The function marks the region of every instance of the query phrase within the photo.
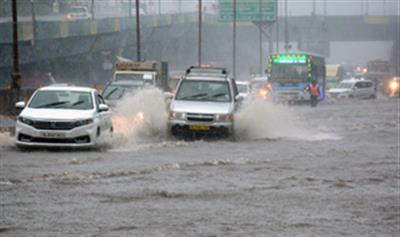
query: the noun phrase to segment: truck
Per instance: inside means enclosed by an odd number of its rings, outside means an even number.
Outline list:
[[[372,60],[367,63],[367,70],[363,78],[368,79],[374,82],[377,90],[384,94],[387,94],[391,77],[390,68],[390,64],[387,60],[375,59],[377,60]]]
[[[168,63],[161,61],[127,61],[117,61],[113,78],[114,81],[134,81],[143,82],[143,84],[149,84],[157,87],[164,91],[169,91],[168,82]]]

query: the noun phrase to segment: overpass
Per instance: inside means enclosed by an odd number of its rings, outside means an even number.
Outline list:
[[[85,66],[90,68],[108,70],[116,55],[134,58],[136,54],[135,19],[127,17],[117,17],[91,20],[66,21],[62,20],[38,21],[34,24],[28,21],[19,22],[20,63],[29,68],[29,65],[45,64],[46,70],[55,71],[67,62],[73,65]],[[198,17],[196,13],[186,13],[182,14],[148,15],[141,17],[143,56],[148,59],[165,60],[176,66],[195,64],[197,59],[197,23]],[[310,37],[317,39],[325,38],[331,41],[388,41],[399,42],[397,35],[400,29],[398,16],[379,17],[349,16],[330,16],[324,17],[299,16],[288,18],[290,39],[297,42]],[[206,61],[223,62],[227,65],[231,65],[232,33],[231,24],[218,22],[218,15],[204,14],[203,21],[203,57]],[[239,65],[246,62],[246,58],[251,58],[258,54],[258,30],[253,23],[240,23],[238,27],[238,45]],[[0,81],[9,80],[4,78],[12,68],[12,22],[0,22],[0,68],[4,69],[0,77]],[[284,26],[284,19],[279,17],[279,38],[283,40]],[[275,29],[271,29],[272,39],[277,38]],[[97,77],[89,72],[88,77]]]

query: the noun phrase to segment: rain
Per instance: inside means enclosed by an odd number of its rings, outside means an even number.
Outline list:
[[[0,0],[0,236],[7,236],[290,236],[400,236],[400,3],[396,0],[98,0]]]

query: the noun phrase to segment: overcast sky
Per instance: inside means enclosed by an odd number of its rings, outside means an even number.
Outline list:
[[[324,5],[326,2],[326,10],[328,15],[387,15],[385,14],[394,15],[398,15],[400,11],[399,6],[399,0],[315,0],[316,4],[316,11],[317,15],[322,15],[324,12]],[[313,8],[313,0],[288,0],[288,9],[289,15],[310,15]],[[158,2],[160,1],[161,9],[166,12],[173,11],[178,9],[179,0],[141,0],[142,4],[153,4],[154,8],[158,8]],[[182,7],[183,11],[194,11],[199,0],[181,0]],[[203,0],[203,5],[207,6],[207,11],[210,11],[212,3],[218,3],[218,0]],[[284,0],[278,0],[279,15],[283,15],[284,11]]]

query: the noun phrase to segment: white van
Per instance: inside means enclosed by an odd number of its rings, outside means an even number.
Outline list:
[[[344,80],[339,83],[337,87],[328,90],[328,96],[331,98],[372,98],[370,99],[376,98],[376,91],[375,86],[373,82],[369,80],[363,80],[351,79],[349,80]]]

